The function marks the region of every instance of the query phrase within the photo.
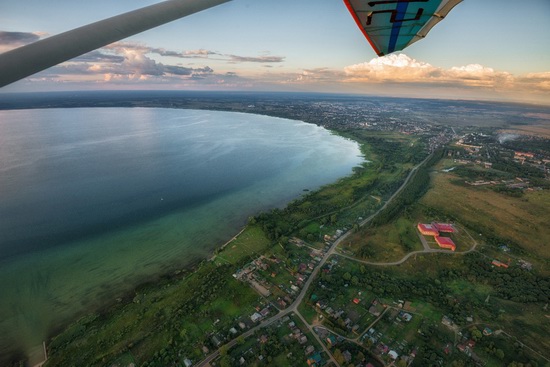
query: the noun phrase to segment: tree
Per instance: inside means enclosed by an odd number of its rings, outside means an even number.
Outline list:
[[[474,326],[471,330],[472,339],[475,341],[477,341],[481,340],[482,336],[482,334],[480,330],[475,327]]]
[[[227,345],[222,345],[224,346],[220,347],[219,352],[221,356],[226,356],[228,352],[229,349]]]
[[[335,359],[337,363],[341,365],[345,363],[345,359],[342,353],[339,349],[336,349],[333,354],[333,356]]]
[[[231,367],[231,362],[228,356],[226,355],[222,357],[220,361],[220,366],[223,367]]]
[[[183,341],[186,341],[188,337],[188,333],[186,329],[185,328],[181,330],[179,334]]]

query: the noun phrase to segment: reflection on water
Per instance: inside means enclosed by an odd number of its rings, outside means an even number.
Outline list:
[[[2,287],[0,306],[0,356],[13,347],[28,348],[38,345],[56,325],[114,298],[144,280],[203,258],[238,230],[249,216],[263,209],[281,205],[299,196],[304,188],[313,189],[350,173],[351,168],[362,161],[356,144],[336,136],[319,127],[299,122],[254,115],[205,111],[109,108],[105,109],[69,109],[0,111],[0,266],[0,280]]]

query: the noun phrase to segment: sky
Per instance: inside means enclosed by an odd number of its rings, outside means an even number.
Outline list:
[[[0,89],[0,93],[12,92],[78,90],[186,90],[293,91],[360,94],[407,97],[494,100],[550,104],[550,0],[466,0],[456,6],[445,19],[433,28],[426,38],[399,52],[381,58],[377,57],[350,15],[342,0],[235,0],[145,32],[103,48]],[[0,53],[89,23],[155,3],[155,0],[97,0],[86,2],[63,0],[0,0]]]

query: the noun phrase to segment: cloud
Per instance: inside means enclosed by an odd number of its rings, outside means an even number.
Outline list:
[[[243,56],[231,54],[225,54],[215,51],[203,49],[187,50],[181,52],[162,48],[155,48],[146,46],[142,44],[123,42],[118,42],[107,46],[104,48],[116,52],[124,49],[126,50],[130,49],[144,53],[152,54],[156,54],[161,56],[185,59],[210,59],[218,61],[225,61],[229,63],[279,63],[284,62],[285,57],[279,56],[272,56],[268,55],[260,56]]]
[[[83,55],[71,60],[73,62],[86,62],[103,63],[107,62],[120,63],[124,62],[125,58],[123,56],[110,54],[106,53],[96,50]]]
[[[23,46],[27,44],[35,42],[39,40],[43,36],[47,33],[37,32],[14,32],[0,31],[0,53],[6,52],[12,49]]]
[[[236,74],[229,74],[217,75],[211,66],[205,65],[191,67],[184,65],[178,65],[162,62],[154,58],[154,54],[167,53],[159,49],[155,49],[142,45],[126,44],[117,44],[91,52],[42,72],[37,76],[30,79],[33,83],[67,85],[76,85],[80,83],[92,83],[97,87],[101,84],[106,86],[113,85],[120,87],[135,85],[137,83],[147,83],[147,85],[181,85],[186,82],[190,85],[204,84],[223,85],[226,79],[230,78],[236,81],[240,79]]]
[[[378,82],[393,81],[398,82],[407,81],[412,82],[423,81],[431,79],[439,74],[439,70],[428,63],[420,62],[410,58],[403,54],[397,55],[393,54],[385,57],[376,58],[364,63],[352,65],[344,68],[347,77],[347,81],[352,82]]]
[[[40,39],[40,35],[36,33],[24,32],[12,32],[0,31],[0,45],[10,45],[19,46],[30,43],[34,42]]]
[[[192,68],[175,65],[167,65],[152,59],[140,50],[130,49],[125,49],[120,51],[121,55],[110,55],[102,54],[98,52],[93,55],[85,55],[83,60],[96,61],[92,63],[69,64],[65,67],[67,71],[73,70],[79,70],[84,74],[109,74],[111,80],[114,75],[127,77],[129,79],[144,79],[150,77],[160,77],[168,75],[185,76],[205,75],[213,73],[213,69],[208,66],[197,68]],[[76,58],[75,61],[81,61]]]
[[[342,69],[324,68],[304,69],[298,72],[268,73],[261,74],[261,81],[302,90],[324,90],[347,93],[365,93],[381,95],[426,97],[427,98],[463,98],[534,101],[540,102],[546,99],[550,88],[550,72],[533,73],[519,76],[478,64],[442,68],[423,61],[416,60],[404,54],[393,54],[387,56],[348,66]]]
[[[185,57],[207,57],[211,55],[219,55],[219,53],[203,49],[198,49],[200,50],[187,50],[183,53]]]
[[[518,82],[527,90],[538,90],[544,92],[550,92],[550,72],[541,72],[539,73],[530,73],[518,78]]]
[[[196,89],[207,88],[319,91],[444,98],[466,98],[524,100],[546,100],[550,87],[550,71],[526,74],[518,76],[478,64],[443,68],[411,58],[405,54],[394,54],[338,69],[323,67],[294,70],[285,67],[285,57],[269,55],[266,51],[258,56],[246,56],[226,54],[204,48],[180,51],[148,46],[144,44],[127,42],[117,42],[41,73],[34,81],[44,85],[48,82],[62,83],[91,82],[97,87],[101,82],[106,88],[114,83],[118,87],[130,87],[136,83],[145,83],[149,86]],[[12,32],[0,32],[0,45],[14,44],[36,40],[41,36],[36,33]]]
[[[274,56],[269,56],[249,57],[233,55],[226,55],[229,57],[229,61],[234,63],[235,62],[241,62],[262,63],[277,63],[284,62],[285,58],[286,57]]]
[[[415,60],[404,54],[392,54],[387,56],[374,59],[368,62],[349,66],[344,69],[346,76],[345,82],[356,83],[417,83],[421,84],[471,87],[490,88],[508,88],[515,82],[512,74],[495,70],[478,64],[474,64],[446,69],[434,66],[428,63]]]
[[[342,80],[345,74],[341,71],[335,70],[328,68],[317,68],[313,69],[304,69],[300,74],[296,76],[295,81],[298,82],[306,82],[310,83],[323,82],[333,82],[338,80]]]
[[[227,85],[227,81],[237,82],[245,80],[234,72],[227,71],[223,74],[217,75],[211,66],[206,65],[196,66],[176,65],[163,61],[157,60],[158,56],[165,57],[174,57],[180,59],[201,59],[225,62],[254,62],[266,64],[273,62],[282,62],[283,57],[265,55],[257,57],[243,57],[235,55],[223,55],[217,52],[204,49],[190,50],[180,52],[161,48],[150,47],[144,44],[125,42],[118,42],[95,51],[91,52],[51,69],[43,74],[52,77],[61,78],[65,75],[74,78],[79,75],[90,77],[94,75],[101,76],[103,81],[111,82],[155,80],[164,81],[170,80],[176,82],[186,79],[190,81],[200,81],[207,84],[214,80],[216,84]],[[251,83],[247,80],[247,85]]]

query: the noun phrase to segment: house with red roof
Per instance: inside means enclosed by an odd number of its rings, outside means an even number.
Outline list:
[[[455,231],[455,230],[452,224],[444,223],[432,223],[432,226],[436,228],[439,232],[448,233],[454,233]]]
[[[448,249],[452,251],[454,251],[456,250],[456,246],[452,240],[451,238],[445,237],[436,236],[435,239],[437,243],[441,248]]]
[[[418,223],[417,228],[421,234],[431,236],[439,236],[439,232],[437,228],[431,224],[426,224]]]

